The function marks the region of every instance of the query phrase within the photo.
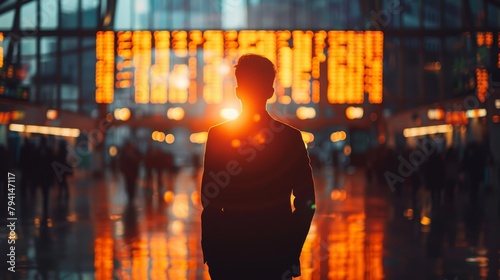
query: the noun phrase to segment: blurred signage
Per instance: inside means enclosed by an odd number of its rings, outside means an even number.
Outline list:
[[[383,47],[384,34],[379,31],[362,31],[258,30],[227,31],[219,30],[183,30],[165,31],[101,31],[96,34],[96,103],[113,103],[115,90],[129,89],[134,95],[135,103],[172,104],[195,103],[199,97],[209,104],[219,104],[234,97],[235,84],[233,66],[241,55],[247,53],[255,53],[267,56],[276,66],[277,73],[275,89],[276,94],[269,102],[304,104],[319,103],[321,96],[320,92],[326,92],[326,101],[333,104],[361,104],[366,101],[376,104],[382,103]]]
[[[468,110],[467,109],[466,114],[467,118],[474,118],[485,117],[487,114],[487,110],[483,108],[480,109]]]
[[[448,124],[455,125],[453,126],[460,125],[464,125],[468,123],[468,121],[466,113],[463,111],[452,111],[450,112],[446,112],[445,118],[445,122]]]
[[[443,109],[430,109],[429,111],[428,109],[427,115],[429,120],[443,120],[445,116],[445,113]]]
[[[11,121],[15,121],[23,119],[25,114],[24,111],[11,111],[7,112],[0,112],[0,124],[7,124],[11,122]]]

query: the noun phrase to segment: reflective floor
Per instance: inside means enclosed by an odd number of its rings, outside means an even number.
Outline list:
[[[406,189],[398,197],[386,187],[367,183],[363,171],[352,169],[339,176],[333,176],[333,171],[327,167],[314,173],[317,191],[317,211],[301,256],[302,270],[302,279],[500,279],[500,216],[498,192],[483,192],[478,200],[471,202],[466,193],[458,192],[453,200],[444,199],[439,205],[431,207],[429,194],[422,190],[418,193],[416,206]],[[173,185],[174,192],[162,192],[155,182],[152,189],[144,187],[145,181],[139,181],[139,193],[132,206],[128,206],[122,175],[109,172],[99,179],[80,171],[70,179],[70,200],[58,199],[56,186],[52,191],[50,217],[46,224],[41,221],[41,198],[36,198],[18,211],[16,250],[16,273],[7,273],[4,267],[7,245],[4,237],[8,234],[5,226],[0,227],[2,236],[0,247],[2,268],[0,279],[205,279],[210,279],[203,263],[200,245],[200,209],[198,193],[200,174],[187,167],[173,178],[163,177],[163,183]],[[3,215],[0,224],[6,220]]]

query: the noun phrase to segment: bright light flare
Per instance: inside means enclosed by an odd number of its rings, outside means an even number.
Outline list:
[[[302,106],[297,108],[296,113],[297,118],[301,120],[312,119],[314,119],[316,116],[316,109],[311,107],[304,107]]]
[[[239,114],[240,114],[239,111],[233,108],[225,108],[220,111],[220,116],[228,120],[232,120],[238,118]]]
[[[164,139],[165,139],[165,142],[169,144],[170,144],[174,143],[175,139],[175,136],[172,134],[167,134]]]
[[[39,134],[59,136],[77,138],[80,134],[80,130],[75,128],[70,128],[52,127],[46,126],[28,125],[14,124],[10,124],[8,130],[18,132],[35,133]]]
[[[427,113],[428,119],[433,120],[440,120],[444,119],[445,113],[443,109],[429,109]]]
[[[164,201],[167,203],[171,202],[172,200],[173,202],[174,197],[174,193],[171,191],[166,191],[163,196]]]
[[[424,216],[420,219],[422,220],[420,221],[422,225],[426,226],[431,224],[431,219],[428,217]]]
[[[58,111],[56,110],[51,109],[47,110],[46,114],[46,118],[49,120],[53,120],[57,119],[58,115]]]
[[[336,131],[331,134],[330,138],[332,142],[337,142],[345,140],[347,135],[345,131]]]
[[[420,136],[439,133],[447,133],[452,131],[453,129],[452,125],[446,124],[447,125],[443,125],[431,126],[421,127],[407,128],[403,130],[403,134],[405,138],[411,137]]]
[[[117,155],[118,151],[116,146],[110,146],[109,150],[109,154],[111,157],[115,157]]]
[[[483,108],[481,109],[467,110],[466,113],[467,118],[473,119],[471,118],[485,117],[487,114],[487,110]]]
[[[183,108],[179,107],[172,107],[174,108],[169,108],[167,111],[167,118],[169,119],[178,121],[183,119],[185,115],[185,112]]]
[[[113,113],[115,119],[118,120],[125,121],[129,120],[131,116],[131,112],[130,109],[126,108],[122,108],[120,109],[115,109]]]
[[[364,112],[363,108],[359,107],[357,107],[349,106],[348,108],[347,106],[345,113],[347,118],[351,120],[356,119],[360,119],[363,117],[364,113]]]
[[[314,141],[314,134],[313,134],[309,132],[301,131],[302,138],[305,144],[306,144],[310,143]]]
[[[206,143],[208,135],[208,132],[197,132],[199,133],[194,133],[190,135],[190,141],[195,144],[202,144]]]
[[[19,132],[23,132],[25,129],[25,125],[19,124],[10,124],[9,126],[9,130],[12,131]]]

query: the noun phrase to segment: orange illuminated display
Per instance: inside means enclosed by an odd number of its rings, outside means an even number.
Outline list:
[[[311,101],[310,82],[311,78],[310,71],[311,73],[312,45],[312,39],[313,35],[312,31],[293,31],[292,33],[294,50],[293,48],[292,87],[292,100],[297,104],[309,104]]]
[[[106,31],[104,32],[97,32],[96,39],[96,74],[95,78],[96,90],[95,95],[96,103],[104,103],[108,104],[113,102],[114,98],[114,72],[115,58],[114,43],[115,35],[113,31]]]
[[[498,53],[497,68],[499,68],[500,70],[500,52]],[[498,36],[497,40],[498,44],[498,48],[500,49],[500,32],[498,32]]]
[[[478,31],[476,38],[477,36],[477,46],[479,46],[479,47],[484,45],[485,43],[485,33],[479,32]]]
[[[186,31],[173,31],[172,34],[172,48],[174,52],[175,55],[179,57],[186,57],[188,53],[188,49],[187,38],[188,35]]]
[[[488,78],[488,73],[486,69],[476,69],[477,87],[477,95],[480,101],[484,103],[486,96],[488,92],[489,83]]]
[[[493,34],[492,32],[489,32],[485,33],[485,43],[487,48],[491,48],[493,44]]]
[[[217,104],[223,102],[223,79],[220,70],[223,61],[224,53],[224,39],[223,32],[219,30],[209,30],[204,32],[205,43],[203,45],[203,61],[205,65],[203,68],[203,80],[205,84],[203,88],[203,97],[205,101],[210,104]]]
[[[132,50],[132,31],[127,31],[125,32],[117,32],[117,56],[116,71],[117,69],[116,78],[116,88],[128,88],[132,86],[133,75],[132,68],[132,57],[133,59]]]
[[[132,37],[133,45],[132,49],[133,59],[133,64],[135,68],[135,78],[134,82],[135,92],[135,103],[148,103],[150,99],[150,92],[149,73],[151,65],[151,40],[152,36],[150,31],[134,31]]]
[[[151,72],[151,103],[161,104],[165,104],[167,101],[167,88],[168,78],[170,66],[170,33],[167,31],[157,31],[153,34],[155,42],[155,63],[152,67]]]
[[[114,88],[119,89],[134,88],[135,102],[159,104],[170,103],[194,103],[198,101],[198,91],[204,102],[211,104],[218,104],[235,99],[233,65],[240,55],[250,52],[267,56],[276,66],[277,74],[275,88],[275,94],[269,102],[304,104],[319,103],[321,98],[321,92],[325,92],[328,103],[336,104],[362,104],[368,97],[368,102],[378,104],[383,100],[382,70],[383,48],[383,33],[379,31],[339,31],[281,30],[277,31],[261,30],[224,31],[220,30],[178,30],[174,31],[123,31],[116,32],[116,48],[113,54],[114,31],[97,32],[96,101],[100,103],[109,103],[113,101]],[[482,40],[488,45],[493,34],[485,33]],[[320,83],[320,77],[325,77],[326,83]],[[111,84],[109,74],[114,77]]]
[[[0,68],[2,68],[4,63],[3,52],[4,52],[3,45],[4,36],[2,32],[0,32]]]

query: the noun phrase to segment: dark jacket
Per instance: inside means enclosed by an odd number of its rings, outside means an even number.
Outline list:
[[[272,261],[278,259],[289,259],[291,265],[297,263],[315,211],[315,192],[309,158],[300,131],[273,119],[267,115],[256,122],[237,120],[231,121],[212,127],[209,131],[205,153],[201,195],[204,209],[202,215],[202,246],[205,262],[238,260],[245,261]],[[290,195],[293,191],[295,198],[294,203],[295,211],[292,212]]]

